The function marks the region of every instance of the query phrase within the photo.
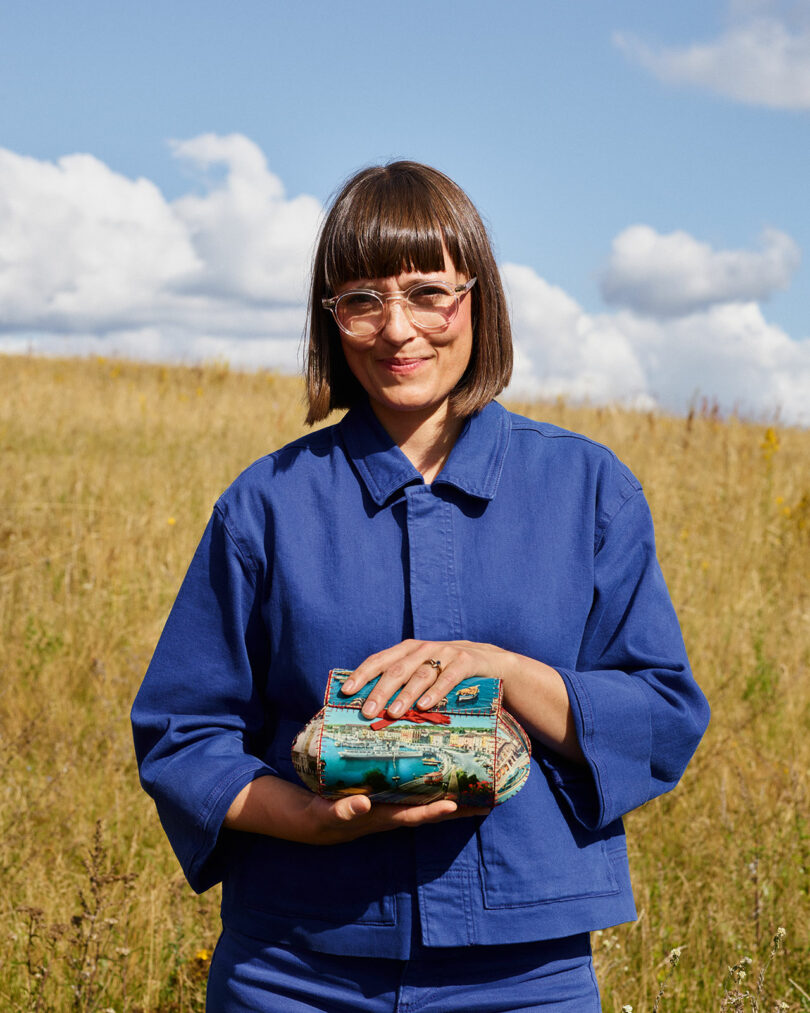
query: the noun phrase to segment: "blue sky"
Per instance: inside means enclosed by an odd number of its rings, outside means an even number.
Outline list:
[[[124,2],[32,0],[0,10],[0,349],[111,353],[169,359],[226,358],[236,364],[295,368],[302,325],[303,276],[320,208],[341,180],[360,166],[404,155],[435,165],[463,185],[488,221],[513,305],[518,354],[514,390],[683,409],[701,394],[755,415],[779,409],[787,419],[810,423],[810,266],[810,212],[806,182],[810,167],[810,1],[742,0],[651,4],[646,0],[561,0],[394,5],[360,2]]]

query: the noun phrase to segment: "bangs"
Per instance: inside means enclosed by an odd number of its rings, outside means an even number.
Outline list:
[[[323,264],[327,288],[332,291],[344,283],[355,280],[391,277],[404,272],[431,272],[443,270],[445,266],[443,250],[445,246],[456,269],[465,273],[468,269],[459,242],[459,229],[452,210],[440,192],[409,174],[387,172],[366,179],[342,205],[333,218],[328,235],[324,236]]]

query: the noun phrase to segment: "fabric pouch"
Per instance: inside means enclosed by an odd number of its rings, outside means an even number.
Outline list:
[[[352,696],[339,691],[352,672],[334,668],[330,673],[323,707],[294,739],[291,758],[296,772],[307,787],[324,798],[334,799],[353,794],[365,794],[376,802],[418,805],[445,798],[470,806],[495,806],[519,792],[529,774],[531,746],[524,729],[502,706],[502,680],[478,676],[462,681],[431,709],[423,711],[412,709],[394,720],[384,713],[373,719],[365,718],[359,710],[377,681],[373,680]]]

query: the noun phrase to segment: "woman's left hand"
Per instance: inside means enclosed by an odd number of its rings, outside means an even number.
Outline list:
[[[575,761],[584,759],[575,729],[566,687],[559,672],[544,663],[503,649],[491,644],[466,641],[433,641],[412,639],[403,641],[364,660],[344,683],[341,691],[353,695],[375,677],[381,677],[362,706],[363,716],[371,718],[383,713],[395,719],[415,706],[422,710],[429,709],[461,681],[470,677],[493,677],[502,679],[504,705],[533,736],[555,751]]]
[[[397,717],[416,704],[421,709],[428,709],[464,679],[473,676],[502,677],[507,652],[493,645],[463,641],[441,641],[407,640],[367,658],[343,685],[342,692],[349,694],[357,692],[368,682],[379,675],[380,679],[364,703],[361,711],[365,717],[372,718],[384,710],[391,717]],[[402,690],[395,701],[385,707],[398,690]],[[430,663],[436,660],[440,665]]]

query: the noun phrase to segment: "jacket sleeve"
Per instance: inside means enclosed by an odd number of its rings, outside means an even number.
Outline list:
[[[656,556],[652,520],[644,495],[638,487],[611,519],[595,548],[593,604],[586,624],[575,670],[559,669],[568,690],[578,738],[588,767],[548,759],[544,764],[576,819],[590,830],[601,829],[643,803],[672,789],[678,783],[708,724],[709,707],[690,670],[680,629]]]
[[[218,839],[223,818],[238,792],[255,777],[276,772],[250,752],[251,741],[261,736],[268,721],[261,691],[269,663],[266,633],[261,619],[256,567],[230,533],[219,510],[215,509],[176,599],[132,709],[134,741],[142,786],[154,799],[165,832],[192,887],[200,893],[221,879]]]

